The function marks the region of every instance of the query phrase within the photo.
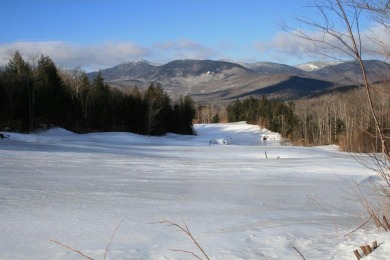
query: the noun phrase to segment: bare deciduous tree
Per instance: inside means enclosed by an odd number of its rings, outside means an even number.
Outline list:
[[[376,130],[377,136],[380,141],[382,154],[381,155],[375,154],[370,155],[371,161],[361,160],[362,164],[378,173],[385,183],[376,187],[377,195],[385,199],[385,206],[374,211],[370,210],[368,212],[375,220],[380,222],[381,217],[373,214],[384,214],[383,207],[390,207],[390,169],[389,136],[386,136],[386,132],[380,119],[380,110],[378,110],[379,105],[375,103],[374,94],[377,89],[373,83],[369,78],[363,56],[367,54],[379,56],[382,55],[382,59],[387,60],[389,56],[387,45],[382,41],[380,37],[363,37],[361,29],[362,15],[370,15],[376,23],[382,25],[385,33],[389,34],[389,1],[381,0],[325,0],[323,1],[315,1],[313,6],[320,15],[314,20],[307,17],[296,18],[300,25],[299,29],[293,28],[285,24],[282,26],[284,30],[292,34],[300,39],[306,40],[311,43],[313,47],[312,51],[326,58],[339,59],[352,59],[359,65],[362,77],[362,81],[361,85],[365,90],[365,94],[373,124]],[[372,46],[377,46],[377,48],[372,48]],[[382,219],[387,219],[384,215]],[[307,27],[309,30],[302,29]]]

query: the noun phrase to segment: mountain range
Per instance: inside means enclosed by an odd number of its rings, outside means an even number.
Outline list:
[[[342,87],[359,85],[362,81],[362,75],[359,64],[355,61],[347,62],[313,62],[292,66],[269,62],[245,63],[236,63],[224,61],[206,60],[175,60],[162,65],[153,64],[144,60],[131,62],[125,62],[116,66],[100,71],[107,83],[114,87],[124,88],[137,86],[141,90],[152,83],[161,85],[173,100],[189,93],[197,102],[212,102],[237,99],[251,95],[256,96],[266,95],[271,98],[277,98],[285,100],[297,99],[335,90]],[[365,64],[369,81],[374,82],[386,79],[390,73],[390,64],[377,60],[365,60]],[[92,79],[99,72],[92,72],[88,74]]]

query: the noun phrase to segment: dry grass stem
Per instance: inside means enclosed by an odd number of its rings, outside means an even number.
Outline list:
[[[305,260],[305,258],[301,252],[291,243],[291,245],[295,251],[299,253],[299,255],[303,258],[301,259]]]
[[[383,215],[385,214],[382,206],[375,206],[372,202],[368,201],[367,197],[366,197],[361,189],[360,185],[356,183],[356,194],[360,203],[366,211],[371,217],[373,219],[375,224],[378,229],[378,230],[382,228],[384,230],[388,232],[389,230],[384,220],[387,220],[385,216]],[[384,218],[383,219],[382,217],[383,221],[380,220],[380,217],[381,213]],[[387,198],[384,199],[387,200]]]
[[[90,257],[80,251],[73,248],[55,240],[50,240],[50,241],[55,243],[65,248],[77,253],[85,258],[92,260],[94,259]],[[104,257],[103,259],[105,260],[107,256],[107,252],[109,251],[109,248],[115,236],[116,232],[121,224],[123,223],[123,219],[116,227],[113,232],[111,237],[105,249]]]
[[[111,237],[106,247],[104,256],[104,260],[106,260],[106,256],[108,251],[109,251],[109,247],[115,236],[116,232],[121,224],[122,224],[124,220],[122,220],[116,227],[113,232]]]
[[[77,253],[85,258],[92,260],[94,259],[86,255],[80,251],[73,248],[69,246],[63,244],[55,240],[49,240],[51,241],[58,244],[63,247]]]
[[[200,260],[202,260],[202,258],[201,258],[193,252],[192,251],[182,250],[173,249],[169,249],[170,251],[179,252],[190,254],[194,256],[196,258]]]
[[[385,227],[389,230],[390,230],[390,226],[388,222],[386,217],[384,215],[383,218],[383,222]]]
[[[365,225],[372,219],[372,215],[371,214],[370,218],[358,227],[352,231],[344,235],[345,236],[347,236],[355,232],[361,228]]]
[[[162,224],[164,224],[168,226],[172,226],[178,228],[178,231],[181,231],[185,233],[193,242],[202,253],[206,259],[210,259],[204,250],[193,236],[185,222],[183,220],[183,225],[180,225],[170,221],[164,220],[157,223]],[[182,252],[186,253],[191,254],[199,259],[203,259],[197,255],[193,252],[188,251],[184,250],[174,250],[170,249],[171,251]]]

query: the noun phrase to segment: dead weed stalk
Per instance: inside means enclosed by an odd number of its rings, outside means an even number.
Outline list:
[[[166,220],[165,220],[158,222],[158,224],[162,224],[171,227],[175,227],[179,229],[177,230],[183,232],[187,235],[186,236],[190,238],[196,246],[202,253],[204,257],[208,260],[210,260],[209,256],[207,254],[203,248],[200,245],[196,239],[195,239],[184,220],[182,225],[177,224],[177,223]],[[178,249],[170,249],[171,251],[187,253],[192,255],[198,259],[202,259],[200,256],[191,251],[184,250]]]
[[[78,250],[73,248],[60,242],[56,240],[50,240],[50,241],[55,243],[65,248],[78,254],[87,259],[92,260],[94,259]],[[121,224],[122,224],[124,220],[122,220],[116,227],[113,232],[109,241],[106,246],[104,255],[103,259],[106,260],[107,254],[107,253],[109,250],[109,248],[115,236],[116,232],[119,228]]]

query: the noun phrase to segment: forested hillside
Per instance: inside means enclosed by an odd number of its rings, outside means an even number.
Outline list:
[[[204,122],[214,122],[216,117],[220,121],[234,122],[239,121],[246,121],[279,133],[294,144],[309,146],[316,145],[338,144],[342,150],[353,152],[368,152],[381,150],[381,143],[372,118],[370,114],[370,108],[365,96],[364,89],[357,87],[347,91],[333,92],[315,97],[286,102],[269,99],[264,96],[260,98],[249,97],[241,100],[237,100],[224,107],[210,106],[198,107],[198,117]],[[389,92],[389,82],[384,82],[374,85],[377,91],[373,98],[379,120],[385,134],[389,137],[390,131],[390,100],[387,95],[382,95]]]

